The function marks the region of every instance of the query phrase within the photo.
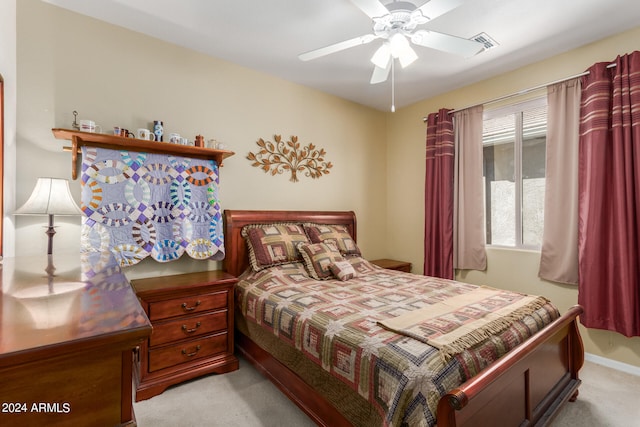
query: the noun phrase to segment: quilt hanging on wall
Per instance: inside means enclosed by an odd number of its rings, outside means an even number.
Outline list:
[[[191,258],[221,260],[224,256],[223,224],[218,194],[219,177],[217,164],[214,160],[195,159],[168,155],[121,151],[85,146],[82,150],[82,185],[81,208],[83,212],[81,246],[82,252],[111,252],[122,267],[132,265],[149,256],[159,262],[168,262],[179,258],[186,252]]]

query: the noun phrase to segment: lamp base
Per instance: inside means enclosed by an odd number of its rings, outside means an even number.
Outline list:
[[[49,214],[49,223],[47,229],[45,233],[48,237],[48,249],[47,253],[48,255],[52,255],[52,251],[53,237],[56,233],[54,225],[54,216],[53,214]]]

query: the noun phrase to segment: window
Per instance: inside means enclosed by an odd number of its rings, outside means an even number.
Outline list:
[[[485,197],[486,239],[488,245],[535,249],[540,249],[542,239],[544,210],[546,139],[546,97],[494,110],[485,111],[483,133],[483,169]]]

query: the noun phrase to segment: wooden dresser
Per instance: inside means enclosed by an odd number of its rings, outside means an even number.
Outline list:
[[[109,255],[102,254],[45,257],[5,258],[1,263],[2,275],[0,305],[0,426],[104,426],[135,425],[132,401],[132,380],[133,350],[151,334],[151,325],[126,278]]]
[[[153,331],[149,339],[140,346],[139,361],[135,366],[136,388],[136,401],[143,400],[161,393],[171,385],[209,373],[224,373],[238,369],[238,361],[234,354],[233,329],[233,286],[238,281],[235,277],[221,271],[208,271],[169,276],[132,280],[132,284],[139,299],[153,326]]]

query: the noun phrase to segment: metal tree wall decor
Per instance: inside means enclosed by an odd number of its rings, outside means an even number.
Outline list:
[[[257,167],[261,167],[264,172],[272,175],[281,174],[289,170],[291,174],[290,182],[298,182],[298,173],[304,173],[304,175],[315,179],[329,173],[333,166],[331,162],[327,162],[324,157],[326,153],[324,149],[316,149],[315,145],[310,143],[302,148],[297,136],[291,136],[288,141],[283,141],[281,135],[274,135],[274,142],[266,141],[261,138],[256,142],[260,149],[257,153],[250,152],[247,156],[247,159],[253,161],[252,166]]]

